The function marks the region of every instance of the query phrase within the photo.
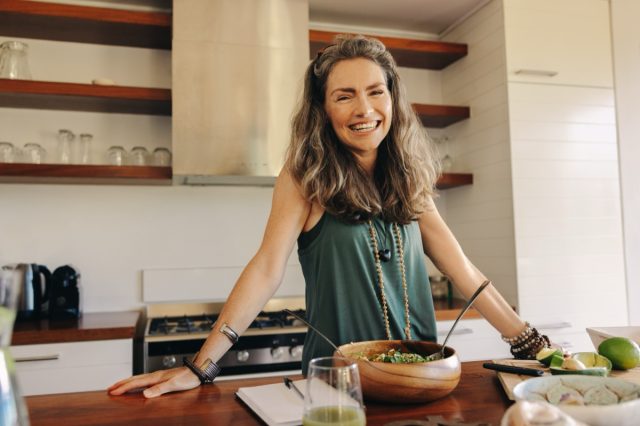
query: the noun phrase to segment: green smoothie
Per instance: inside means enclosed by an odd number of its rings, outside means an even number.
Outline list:
[[[358,407],[325,406],[311,409],[303,418],[303,426],[366,426],[366,419],[363,410]]]

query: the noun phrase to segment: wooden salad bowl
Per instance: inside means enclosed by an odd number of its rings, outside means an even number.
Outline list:
[[[423,403],[441,398],[451,393],[459,383],[461,372],[461,365],[455,350],[449,347],[445,347],[445,357],[439,360],[420,363],[393,363],[369,361],[361,358],[389,351],[393,348],[404,353],[416,353],[423,356],[429,355],[441,350],[442,346],[436,343],[423,341],[378,340],[358,342],[343,345],[338,348],[340,353],[336,353],[357,362],[361,381],[363,395],[365,399],[385,402],[402,403]]]

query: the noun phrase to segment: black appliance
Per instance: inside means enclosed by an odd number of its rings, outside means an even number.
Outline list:
[[[77,318],[81,316],[80,281],[80,274],[76,269],[69,265],[65,265],[55,269],[51,277],[51,283],[49,293],[49,315],[51,319],[60,319]]]
[[[21,264],[7,265],[6,268],[17,270],[18,288],[18,298],[16,320],[20,321],[44,318],[48,316],[48,309],[50,290],[52,278],[51,273],[47,267],[43,265],[27,263],[19,263]]]

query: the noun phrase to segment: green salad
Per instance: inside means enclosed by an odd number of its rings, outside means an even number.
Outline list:
[[[362,359],[366,359],[370,361],[378,362],[395,363],[412,363],[427,362],[428,360],[427,358],[416,353],[404,353],[399,350],[391,349],[385,352],[373,354],[367,356],[361,353],[357,356]]]

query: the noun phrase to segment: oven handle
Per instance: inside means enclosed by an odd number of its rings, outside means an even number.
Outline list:
[[[16,358],[15,357],[14,362],[29,362],[46,361],[57,360],[60,358],[60,354],[51,354],[49,355],[40,355],[24,357]]]

